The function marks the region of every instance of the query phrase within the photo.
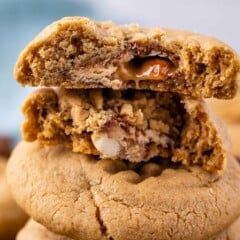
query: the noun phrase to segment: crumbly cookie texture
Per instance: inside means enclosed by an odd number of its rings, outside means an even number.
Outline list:
[[[74,239],[96,240],[101,239],[141,239],[150,240],[185,239],[204,240],[216,235],[237,219],[240,214],[240,167],[238,163],[233,157],[229,156],[226,169],[221,176],[208,173],[197,166],[186,169],[181,165],[154,161],[146,163],[135,164],[124,161],[117,161],[109,159],[99,160],[92,156],[76,153],[60,145],[53,147],[43,147],[37,142],[32,143],[22,142],[16,148],[11,156],[7,171],[10,185],[17,202],[28,212],[31,217],[55,233],[62,234]]]
[[[73,239],[63,236],[56,234],[50,231],[46,228],[40,224],[31,219],[30,219],[25,226],[21,230],[18,234],[16,238],[16,240],[73,240]]]
[[[74,239],[70,238],[60,235],[58,235],[50,231],[46,228],[32,219],[30,219],[26,225],[18,234],[16,240],[45,240],[72,240]],[[231,226],[224,230],[219,234],[214,237],[211,237],[207,240],[237,240],[239,239],[240,231],[240,219],[237,219]],[[131,237],[130,235],[128,239],[132,238]]]
[[[71,90],[61,89],[57,91],[45,88],[35,91],[25,102],[22,109],[25,116],[25,120],[22,126],[22,130],[23,136],[26,141],[33,141],[38,140],[41,144],[48,145],[64,144],[75,152],[81,152],[87,154],[99,155],[101,158],[124,159],[134,162],[148,161],[154,157],[169,158],[176,162],[181,162],[186,165],[199,164],[206,170],[216,172],[220,171],[224,168],[225,158],[225,154],[223,138],[218,131],[218,127],[214,121],[209,118],[207,109],[202,101],[186,99],[172,93],[162,93],[144,90],[136,90],[114,91],[109,89],[99,90]]]
[[[27,220],[27,216],[19,206],[17,205],[12,196],[9,189],[6,177],[6,173],[7,159],[4,157],[0,157],[0,239],[3,240],[14,240],[16,234],[23,226]]]
[[[15,79],[23,85],[41,86],[61,86],[67,88],[101,88],[124,89],[130,88],[166,91],[171,91],[196,97],[232,98],[236,94],[237,85],[236,81],[239,77],[240,67],[239,58],[233,50],[223,43],[215,39],[197,34],[175,30],[152,28],[143,28],[137,25],[129,25],[119,26],[111,22],[95,22],[83,17],[66,17],[52,24],[42,31],[22,52],[15,67]]]

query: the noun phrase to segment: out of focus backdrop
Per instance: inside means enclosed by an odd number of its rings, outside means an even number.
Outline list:
[[[31,40],[37,35],[42,28],[54,21],[65,16],[70,16],[77,15],[86,16],[98,20],[111,20],[123,24],[132,22],[147,26],[175,28],[188,30],[214,36],[229,44],[240,54],[240,36],[239,32],[240,26],[239,14],[240,8],[240,1],[232,0],[199,0],[195,1],[189,0],[123,0],[116,1],[112,0],[43,0],[39,1],[31,0],[0,0],[0,136],[9,136],[16,142],[20,137],[20,126],[22,119],[20,107],[24,99],[33,89],[29,88],[23,88],[14,81],[12,74],[13,68],[19,53],[26,45]]]

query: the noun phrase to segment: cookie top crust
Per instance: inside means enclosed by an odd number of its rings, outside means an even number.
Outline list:
[[[210,238],[228,227],[240,214],[240,166],[234,158],[229,155],[227,168],[221,176],[209,173],[196,166],[188,168],[154,162],[150,162],[139,165],[131,164],[125,161],[117,161],[109,159],[100,160],[88,155],[74,153],[61,145],[53,147],[43,147],[36,142],[32,143],[21,142],[12,153],[8,167],[9,182],[13,193],[18,203],[28,212],[31,217],[45,226],[51,231],[68,236],[74,239],[129,239],[129,235],[133,239],[192,239],[197,240]]]
[[[135,24],[119,26],[111,22],[96,22],[84,17],[66,17],[48,26],[23,50],[16,64],[14,74],[17,81],[23,85],[39,86],[49,86],[71,88],[101,88],[124,89],[132,88],[137,89],[148,89],[160,91],[170,91],[197,97],[212,97],[228,99],[233,97],[237,90],[237,79],[239,79],[240,65],[238,56],[231,48],[216,39],[189,32],[157,28],[143,28]]]

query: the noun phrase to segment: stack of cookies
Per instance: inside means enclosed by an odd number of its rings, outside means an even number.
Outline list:
[[[25,49],[20,56],[15,68],[15,78],[21,85],[42,86],[30,95],[23,105],[25,120],[22,126],[23,141],[17,146],[12,154],[8,167],[8,176],[10,185],[17,202],[33,218],[18,235],[18,240],[34,239],[115,240],[164,240],[173,239],[200,240],[240,239],[240,166],[229,150],[229,140],[222,124],[211,112],[203,99],[213,97],[220,99],[232,99],[237,91],[237,80],[240,69],[239,58],[233,50],[217,40],[192,33],[164,29],[142,28],[137,25],[118,26],[111,22],[96,22],[80,17],[69,17],[54,23],[41,32]]]

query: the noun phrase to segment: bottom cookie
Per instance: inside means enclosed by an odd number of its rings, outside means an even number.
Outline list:
[[[226,170],[220,175],[210,174],[196,166],[187,169],[180,165],[172,165],[159,159],[146,163],[134,165],[124,161],[107,159],[101,160],[91,156],[75,153],[61,145],[52,147],[43,147],[37,142],[32,143],[22,142],[16,147],[11,156],[8,166],[8,180],[15,198],[31,217],[52,231],[75,239],[94,240],[115,239],[164,240],[168,239],[177,240],[183,239],[194,240],[206,240],[227,228],[240,214],[240,167],[233,157],[228,156]]]
[[[40,224],[31,219],[30,219],[23,229],[19,232],[16,238],[16,240],[30,240],[34,239],[35,240],[72,240],[74,239],[70,238],[50,232],[50,231]],[[210,240],[239,240],[240,236],[240,218],[238,218],[229,228],[216,236],[209,239]]]
[[[0,157],[0,239],[3,240],[8,240],[15,239],[15,236],[19,229],[23,227],[23,226],[27,220],[27,216],[14,201],[10,193],[6,179],[5,171],[7,163],[6,159],[4,157]]]
[[[73,239],[60,235],[54,233],[50,231],[46,228],[40,224],[35,221],[31,219],[30,219],[25,226],[21,229],[17,235],[16,240],[73,240]]]

